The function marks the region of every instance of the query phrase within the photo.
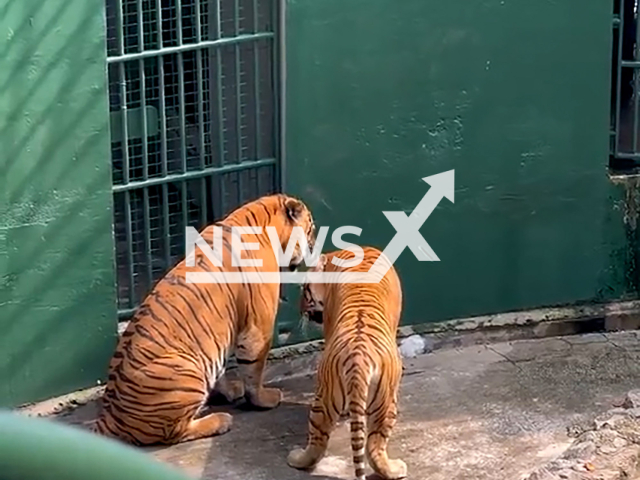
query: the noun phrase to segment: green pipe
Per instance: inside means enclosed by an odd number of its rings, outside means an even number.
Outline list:
[[[190,480],[177,470],[157,461],[142,451],[115,440],[102,437],[85,430],[42,418],[33,418],[5,411],[0,411],[0,480]]]

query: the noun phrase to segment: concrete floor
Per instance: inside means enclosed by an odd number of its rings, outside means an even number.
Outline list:
[[[629,390],[640,387],[640,332],[634,331],[514,342],[441,351],[405,360],[399,418],[390,443],[390,456],[404,459],[408,465],[410,480],[520,480],[537,467],[561,454],[573,440],[567,434],[568,427],[609,409]],[[148,452],[159,459],[181,467],[196,478],[214,480],[339,479],[353,479],[347,424],[340,424],[331,439],[328,455],[311,474],[294,470],[285,465],[288,450],[304,443],[306,436],[308,404],[312,396],[313,378],[307,376],[277,382],[285,391],[285,402],[275,410],[264,412],[234,410],[235,418],[234,429],[225,435],[168,448],[153,449]],[[61,421],[77,424],[85,423],[95,415],[95,404],[89,404],[60,417]]]

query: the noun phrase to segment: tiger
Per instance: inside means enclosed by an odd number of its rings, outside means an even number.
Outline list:
[[[296,448],[289,453],[287,460],[288,466],[299,469],[309,469],[315,466],[325,454],[330,435],[339,417],[348,414],[350,422],[351,442],[356,479],[365,480],[365,450],[368,462],[377,474],[389,480],[404,478],[407,474],[407,466],[402,459],[388,459],[387,444],[397,418],[398,391],[403,369],[396,341],[398,327],[402,311],[403,296],[401,283],[395,268],[388,262],[389,269],[378,283],[345,283],[338,278],[338,283],[303,282],[300,300],[301,318],[323,325],[324,350],[317,369],[316,390],[309,414],[307,448]],[[340,266],[335,263],[356,258],[353,250],[339,250],[320,255],[315,268],[311,272],[335,273],[368,272],[382,253],[374,247],[362,247],[364,256],[360,264],[353,266]],[[366,450],[365,445],[365,417],[367,422]]]
[[[311,212],[301,200],[284,194],[275,194],[261,197],[236,209],[219,222],[209,225],[198,233],[216,252],[214,227],[221,228],[223,266],[216,266],[200,249],[194,249],[192,266],[187,266],[188,255],[157,282],[137,309],[118,342],[108,367],[108,378],[102,398],[102,408],[92,429],[95,433],[140,446],[159,444],[170,445],[226,433],[232,427],[232,415],[222,412],[201,415],[211,394],[221,394],[230,402],[243,399],[257,409],[273,409],[281,403],[282,395],[280,389],[263,387],[263,373],[271,345],[280,296],[279,279],[272,283],[186,283],[186,272],[277,272],[281,271],[266,226],[274,227],[283,252],[296,226],[304,234],[295,245],[288,268],[293,271],[305,260],[301,245],[304,238],[312,250],[315,242],[315,226]],[[262,260],[262,266],[235,266],[230,260],[235,233],[232,227],[262,227],[261,233],[242,234],[242,242],[257,243],[259,248],[242,250],[241,259]],[[230,379],[225,372],[226,359],[233,353],[238,365],[239,379]]]

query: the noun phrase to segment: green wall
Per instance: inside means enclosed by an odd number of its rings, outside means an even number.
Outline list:
[[[619,202],[621,195],[607,178],[611,49],[611,6],[610,2],[499,0],[478,1],[456,0],[291,0],[286,5],[287,51],[287,142],[286,189],[308,200],[320,225],[357,225],[363,229],[361,237],[344,238],[384,248],[396,232],[382,214],[382,210],[412,210],[429,188],[420,178],[454,169],[456,180],[455,205],[445,199],[420,230],[442,261],[419,263],[407,248],[396,264],[404,285],[406,298],[404,324],[440,321],[460,317],[551,305],[616,298],[628,292],[624,277],[628,254]]]
[[[93,385],[105,376],[107,363],[116,339],[116,314],[113,260],[110,162],[103,11],[103,0],[0,0],[0,183],[0,407],[33,401]]]

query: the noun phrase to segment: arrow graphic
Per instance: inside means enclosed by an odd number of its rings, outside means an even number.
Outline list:
[[[440,261],[433,250],[422,236],[419,230],[444,197],[454,203],[454,169],[443,173],[421,178],[432,187],[423,197],[409,216],[403,211],[382,212],[396,230],[396,234],[369,271],[377,276],[383,277],[407,246],[419,261]]]

